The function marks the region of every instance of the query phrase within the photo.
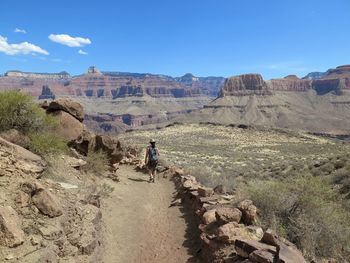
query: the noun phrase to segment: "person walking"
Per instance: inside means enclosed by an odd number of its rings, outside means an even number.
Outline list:
[[[146,150],[145,163],[149,171],[149,182],[151,182],[155,183],[156,171],[157,166],[158,164],[159,156],[160,156],[158,148],[156,146],[156,141],[153,139],[150,140],[150,145],[148,146]]]

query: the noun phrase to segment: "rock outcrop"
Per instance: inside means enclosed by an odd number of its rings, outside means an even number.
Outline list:
[[[260,74],[246,74],[238,76],[229,78],[225,81],[224,87],[220,91],[219,97],[231,96],[235,96],[258,95],[271,95],[271,91],[269,90],[267,85]]]
[[[21,223],[19,217],[17,213],[11,206],[8,206],[4,207],[0,206],[0,245],[2,246],[13,247],[20,245],[24,242],[24,233],[22,229],[21,228]]]
[[[54,117],[55,116],[59,123],[59,124],[56,130],[57,134],[58,134],[69,141],[73,140],[79,137],[82,133],[84,129],[84,125],[77,119],[70,114],[64,111],[55,111],[51,113]]]
[[[15,262],[100,262],[98,258],[101,241],[100,231],[101,227],[101,210],[96,206],[89,203],[93,203],[87,196],[97,196],[91,190],[97,187],[96,183],[86,178],[81,182],[81,172],[73,168],[82,164],[81,160],[67,156],[58,156],[48,169],[58,177],[49,179],[41,177],[44,167],[43,159],[18,146],[0,138],[0,244],[1,248],[0,261],[11,260]],[[80,193],[84,193],[87,197],[76,193],[78,187]],[[61,180],[70,183],[62,183]]]
[[[46,100],[50,99],[54,100],[55,99],[55,95],[51,90],[48,85],[44,85],[42,88],[42,91],[39,97],[39,100]]]
[[[63,214],[61,206],[55,196],[51,194],[48,190],[44,189],[38,189],[34,194],[32,197],[32,200],[34,204],[40,211],[42,213],[50,217],[57,217],[62,215]]]
[[[81,123],[84,119],[84,110],[81,104],[73,100],[69,99],[57,99],[59,100],[55,100],[50,103],[48,108],[47,111],[52,112],[59,111],[63,111],[68,113],[72,116],[79,120]]]
[[[46,166],[46,162],[39,156],[33,153],[18,145],[12,143],[0,137],[0,158],[6,159],[9,163],[6,165],[1,166],[0,172],[0,176],[8,175],[12,174],[16,174],[16,171],[24,172],[34,177],[39,177],[44,170]]]

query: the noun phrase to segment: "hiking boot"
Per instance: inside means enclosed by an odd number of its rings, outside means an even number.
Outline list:
[[[149,180],[150,183],[154,182],[154,178],[152,177],[150,177]]]

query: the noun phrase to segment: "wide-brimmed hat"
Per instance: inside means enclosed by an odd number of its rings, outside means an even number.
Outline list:
[[[151,139],[150,142],[151,143],[156,143],[155,139]]]

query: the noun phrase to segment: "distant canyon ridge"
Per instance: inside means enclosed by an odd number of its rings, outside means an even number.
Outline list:
[[[55,98],[70,97],[82,103],[86,109],[85,123],[91,128],[98,132],[120,132],[132,128],[148,125],[155,125],[172,121],[193,122],[212,122],[224,124],[246,124],[303,129],[318,132],[346,134],[350,133],[350,122],[348,118],[350,111],[350,64],[323,72],[312,72],[302,78],[292,75],[279,79],[264,80],[260,74],[245,74],[229,78],[219,77],[197,77],[191,74],[187,74],[181,77],[173,77],[165,75],[117,72],[101,72],[95,67],[90,67],[84,75],[72,76],[66,72],[56,74],[9,71],[0,77],[0,90],[21,90],[41,100],[50,100]]]
[[[221,77],[196,77],[191,74],[185,74],[184,76],[174,78],[166,75],[141,73],[111,72],[102,72],[92,65],[84,75],[72,76],[68,72],[52,73],[38,73],[15,71],[8,71],[0,79],[0,89],[21,89],[40,99],[51,99],[56,96],[61,97],[66,96],[73,97],[96,98],[106,98],[113,99],[129,97],[133,96],[138,97],[144,96],[159,97],[170,97],[177,98],[203,96],[216,97],[218,93],[224,84],[225,78]]]

